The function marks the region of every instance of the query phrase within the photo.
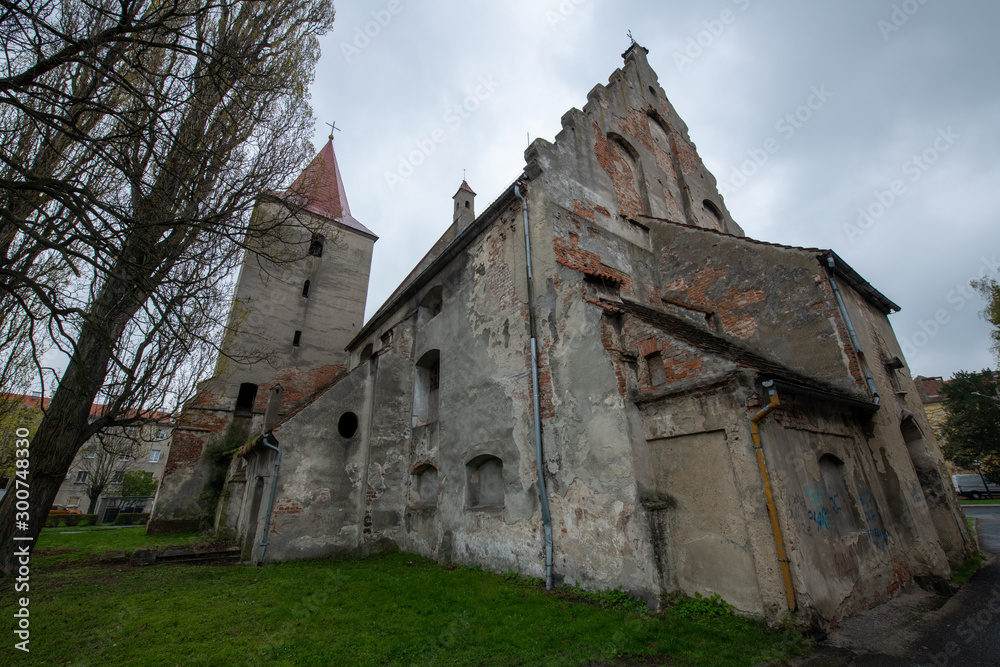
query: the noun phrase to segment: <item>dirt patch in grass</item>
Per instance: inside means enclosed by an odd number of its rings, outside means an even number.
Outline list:
[[[78,550],[66,547],[57,548],[35,549],[32,553],[38,556],[48,556],[72,553]]]

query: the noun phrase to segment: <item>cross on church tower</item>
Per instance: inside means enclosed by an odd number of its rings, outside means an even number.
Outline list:
[[[336,127],[335,121],[332,123],[324,123],[331,127],[329,138],[329,139],[333,140],[334,136],[333,134],[334,130],[339,131],[341,129]]]

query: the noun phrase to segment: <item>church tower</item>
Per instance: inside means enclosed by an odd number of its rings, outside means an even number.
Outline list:
[[[475,220],[474,201],[476,194],[471,188],[465,180],[463,180],[460,187],[453,198],[454,202],[454,217],[453,221],[456,227],[456,235],[462,231],[467,227]]]
[[[251,220],[254,250],[246,250],[229,316],[229,325],[212,378],[202,383],[196,396],[184,406],[175,428],[171,449],[149,525],[150,534],[203,529],[219,521],[224,533],[226,497],[218,499],[219,462],[205,452],[228,448],[230,440],[263,432],[265,424],[293,412],[346,368],[350,358],[344,348],[363,324],[373,246],[378,237],[352,216],[331,138],[287,190],[260,195]],[[230,471],[226,493],[242,492],[238,471]]]
[[[307,394],[347,366],[346,345],[363,324],[373,246],[377,237],[352,216],[331,139],[286,191],[262,196],[255,213],[253,225],[263,231],[261,253],[247,253],[241,268],[230,319],[230,335],[224,343],[215,374],[228,377],[230,384],[252,383],[262,387],[272,382],[272,375],[286,393]],[[282,401],[290,407],[296,400],[290,397]],[[311,374],[312,379],[297,378],[302,373]]]

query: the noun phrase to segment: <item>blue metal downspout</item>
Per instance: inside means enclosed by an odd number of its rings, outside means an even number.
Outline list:
[[[534,412],[534,429],[537,475],[545,544],[546,590],[552,590],[553,546],[552,529],[543,468],[542,439],[540,411],[538,371],[538,355],[536,333],[536,326],[533,307],[533,282],[530,239],[527,204],[520,192],[518,184],[515,184],[514,193],[521,200],[523,214],[526,254],[527,288],[531,353],[533,406]]]
[[[273,434],[269,431],[262,435],[262,444],[273,450],[277,453],[273,475],[266,519],[260,551],[259,558],[257,564],[260,567],[263,563],[267,545],[271,517],[273,509],[278,473],[280,468],[282,453],[280,449],[269,442],[269,437]]]
[[[869,369],[859,340],[857,336],[845,304],[834,278],[833,270],[835,265],[834,257],[828,257],[827,260],[828,265],[829,281],[845,321],[852,344],[858,356],[861,368],[864,375],[870,392],[875,405],[879,405],[880,399],[873,377]]]

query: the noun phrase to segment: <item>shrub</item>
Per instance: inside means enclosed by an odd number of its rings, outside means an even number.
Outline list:
[[[80,526],[92,526],[98,524],[98,514],[81,514],[76,516],[78,517]]]
[[[118,515],[114,522],[115,525],[135,525],[137,524],[144,525],[148,522],[149,515],[144,513],[123,513]]]
[[[56,515],[54,516],[48,516],[46,520],[45,527],[54,528],[59,527],[62,521],[63,517],[62,515]]]
[[[688,619],[698,623],[705,622],[718,618],[735,615],[733,606],[723,600],[717,593],[707,598],[696,592],[694,598],[681,597],[671,608],[671,612],[676,616]]]
[[[80,521],[82,515],[78,514],[67,514],[62,517],[64,519],[66,526],[70,527],[74,527],[78,525]]]

